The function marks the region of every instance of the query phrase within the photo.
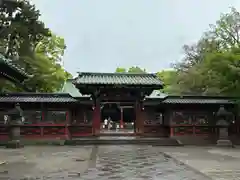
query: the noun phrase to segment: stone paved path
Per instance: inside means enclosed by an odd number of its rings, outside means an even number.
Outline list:
[[[204,180],[208,178],[199,173],[195,172],[191,169],[182,164],[177,162],[161,153],[161,149],[150,146],[103,146],[98,148],[98,153],[96,159],[96,166],[90,168],[80,176],[82,180],[92,180],[96,179],[101,180],[113,179],[118,180]]]
[[[235,148],[228,148],[206,147],[191,147],[188,146],[184,147],[178,147],[174,148],[162,147],[161,150],[167,154],[184,163],[201,172],[215,180],[240,180],[240,149],[239,147]]]
[[[42,147],[44,146],[29,147],[29,146],[22,149],[10,150],[12,149],[4,149],[0,148],[0,161],[6,161],[6,163],[0,166],[0,180],[28,180],[43,179],[54,180],[69,179],[68,175],[75,174],[79,174],[83,172],[88,168],[89,164],[90,155],[92,148],[91,146],[87,147],[80,147],[54,146],[50,146]]]
[[[56,147],[52,146],[46,147],[26,147],[20,150],[12,150],[0,149],[0,159],[8,162],[4,165],[0,165],[0,179],[17,180],[25,180],[29,179],[34,180],[38,179],[55,180],[82,180],[130,180],[206,180],[208,178],[186,166],[182,163],[178,163],[162,153],[162,149],[159,147],[145,146],[124,146],[117,146],[83,147],[84,146],[68,147],[64,146]]]

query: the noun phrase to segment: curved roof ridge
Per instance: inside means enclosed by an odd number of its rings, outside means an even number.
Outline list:
[[[135,76],[133,75],[138,76],[148,76],[150,75],[157,76],[157,73],[146,73],[144,72],[140,73],[136,73],[132,72],[134,73],[128,72],[112,72],[114,73],[110,72],[77,72],[79,76],[82,75],[121,75],[126,76],[124,75]]]

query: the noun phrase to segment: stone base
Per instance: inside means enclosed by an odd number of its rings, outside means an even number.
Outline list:
[[[233,147],[233,145],[231,141],[232,140],[218,140],[217,142],[217,146],[226,147]]]
[[[19,148],[23,148],[24,146],[21,142],[20,140],[11,140],[7,142],[6,147],[7,148],[15,149]]]

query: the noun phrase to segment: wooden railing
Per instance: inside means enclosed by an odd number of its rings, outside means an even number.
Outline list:
[[[186,135],[203,136],[214,135],[218,135],[220,126],[216,126],[200,125],[171,125],[170,128],[171,136],[179,136]],[[231,126],[228,128],[229,132],[229,134],[240,134],[240,126],[234,125],[236,126]]]
[[[73,137],[89,136],[91,136],[93,133],[93,128],[92,124],[79,124],[75,125],[69,125],[68,128],[70,136]]]
[[[168,137],[170,134],[170,128],[169,126],[165,126],[160,124],[144,124],[144,134],[147,135],[154,135],[164,137]]]
[[[30,124],[28,125],[21,125],[21,137],[29,139],[43,139],[45,138],[64,139],[73,137],[90,136],[93,134],[93,129],[92,124],[76,124],[72,125],[64,124]],[[220,126],[193,125],[175,125],[167,126],[156,124],[145,124],[143,133],[145,134],[163,136],[161,137],[178,136],[182,136],[186,135],[193,136],[201,136],[218,135]],[[8,126],[2,124],[0,127],[0,140],[7,139],[8,137]],[[233,125],[229,127],[229,135],[240,135],[240,125]]]
[[[26,124],[22,125],[18,125],[21,127],[20,132],[22,137],[28,139],[44,139],[48,138],[61,139],[65,139],[73,137],[77,137],[91,135],[92,133],[92,125],[90,124],[66,125],[68,124]],[[8,139],[8,131],[9,126],[7,125],[0,125],[0,140]]]

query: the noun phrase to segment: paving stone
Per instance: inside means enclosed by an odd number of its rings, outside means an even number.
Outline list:
[[[93,179],[95,178],[100,179],[104,177],[104,179],[130,180],[131,179],[146,180],[159,179],[163,180],[165,179],[171,180],[176,180],[183,179],[188,180],[192,179],[199,180],[209,179],[204,176],[196,172],[182,164],[176,162],[170,158],[165,157],[158,148],[156,148],[149,146],[140,146],[142,147],[134,146],[124,146],[124,148],[117,146],[108,146],[106,147],[100,147],[98,153],[98,157],[96,161],[96,167],[94,177],[92,177],[92,171],[88,170],[81,175],[80,179]],[[111,173],[105,173],[109,171]]]
[[[223,179],[230,180],[236,180],[240,179],[240,168],[239,164],[240,158],[240,149],[239,147],[233,148],[219,148],[215,146],[212,147],[184,147],[172,149],[168,148],[161,148],[161,151],[168,154],[168,155],[173,157],[179,161],[181,161],[191,167],[205,174],[210,177],[214,180],[219,180]]]
[[[118,146],[102,146],[86,147],[84,151],[83,146],[77,147],[44,147],[46,148],[38,147],[26,148],[19,150],[15,150],[7,151],[0,148],[0,157],[8,162],[4,165],[0,165],[0,179],[16,180],[23,179],[30,179],[34,180],[38,179],[55,180],[96,180],[158,180],[189,180],[193,179],[198,180],[204,180],[208,178],[186,166],[182,163],[177,162],[168,156],[163,154],[161,148],[149,146],[120,145]]]

